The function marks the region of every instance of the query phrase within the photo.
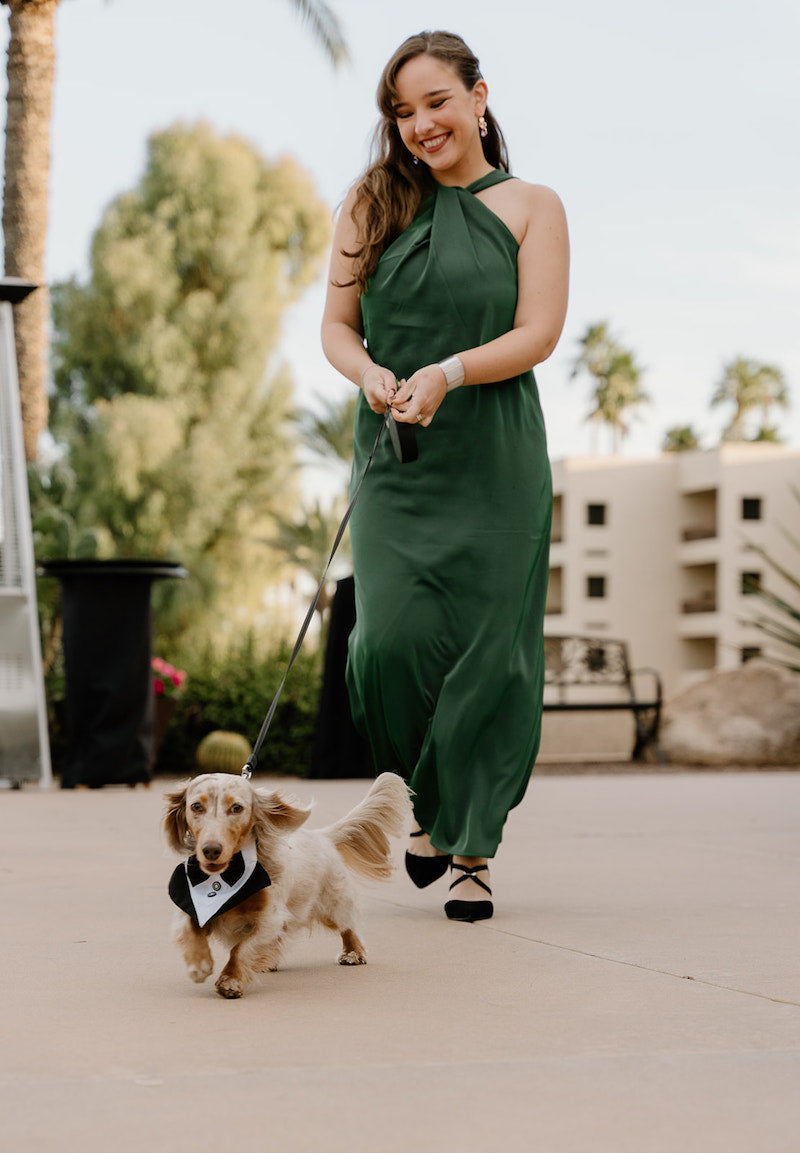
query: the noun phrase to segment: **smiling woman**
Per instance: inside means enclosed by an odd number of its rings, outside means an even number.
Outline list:
[[[376,99],[382,116],[376,132],[375,160],[351,194],[351,209],[358,217],[358,240],[362,243],[349,270],[363,292],[385,247],[410,224],[425,197],[435,189],[436,183],[459,183],[458,174],[448,172],[452,152],[462,153],[463,168],[478,175],[496,168],[507,173],[509,166],[505,139],[487,104],[487,88],[476,59],[459,38],[445,33],[423,33],[404,42],[386,66],[380,82]],[[443,149],[457,126],[458,140],[455,149]],[[424,143],[413,144],[421,128],[425,133]],[[438,158],[435,166],[429,163],[433,154]],[[436,52],[427,51],[435,43]]]
[[[346,199],[335,233],[322,343],[330,363],[362,390],[356,415],[354,476],[359,476],[387,407],[398,422],[421,425],[418,461],[398,465],[387,445],[380,446],[351,522],[357,621],[350,638],[347,677],[354,719],[369,738],[377,768],[400,773],[411,784],[417,826],[406,858],[407,871],[419,888],[443,876],[452,860],[454,894],[444,907],[448,918],[472,922],[492,916],[487,859],[495,854],[509,809],[521,801],[539,745],[543,680],[542,626],[547,582],[551,486],[542,414],[532,368],[550,355],[562,330],[567,300],[568,244],[563,208],[553,191],[511,177],[503,136],[488,106],[488,87],[475,56],[458,35],[427,31],[404,41],[385,68],[376,94],[381,115],[373,162]]]
[[[483,122],[484,136],[488,131],[484,116],[488,89],[481,78],[469,89],[457,82],[451,69],[433,57],[424,54],[407,62],[395,82],[396,94],[392,107],[402,142],[417,164],[422,159],[427,163],[434,178],[440,173],[440,183],[450,185],[468,182],[472,172],[482,169],[480,176],[491,169],[483,154],[480,137],[475,135],[475,124]]]

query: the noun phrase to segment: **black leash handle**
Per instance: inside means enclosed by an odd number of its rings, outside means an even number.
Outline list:
[[[381,423],[378,433],[356,489],[337,531],[333,545],[320,582],[301,627],[282,680],[274,697],[262,725],[251,754],[242,769],[242,777],[250,779],[257,765],[258,754],[263,744],[271,724],[292,666],[299,652],[309,627],[326,581],[328,572],[353,511],[363,484],[390,418],[395,423],[388,408],[386,420]]]

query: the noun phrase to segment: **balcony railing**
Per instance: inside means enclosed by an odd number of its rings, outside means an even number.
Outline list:
[[[694,526],[683,529],[682,534],[682,540],[686,542],[699,540],[712,539],[717,535],[715,526]]]
[[[707,591],[686,599],[682,603],[681,610],[683,614],[716,612],[717,602],[716,594],[712,591]]]

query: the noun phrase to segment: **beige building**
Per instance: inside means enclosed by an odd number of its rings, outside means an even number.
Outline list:
[[[792,486],[800,488],[800,450],[772,444],[730,443],[709,451],[684,452],[637,460],[614,457],[568,458],[553,462],[554,508],[549,595],[545,630],[548,635],[578,634],[627,640],[633,667],[652,666],[661,672],[666,697],[716,670],[730,670],[763,650],[768,641],[747,622],[759,605],[747,592],[756,584],[786,594],[787,587],[750,546],[759,544],[796,574],[800,568],[800,555],[785,538],[784,529],[800,536],[800,506],[792,493]]]

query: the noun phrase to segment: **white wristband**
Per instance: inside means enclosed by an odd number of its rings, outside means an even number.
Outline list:
[[[447,385],[447,393],[464,384],[465,372],[462,362],[457,355],[453,355],[438,363],[439,367],[443,370]]]

